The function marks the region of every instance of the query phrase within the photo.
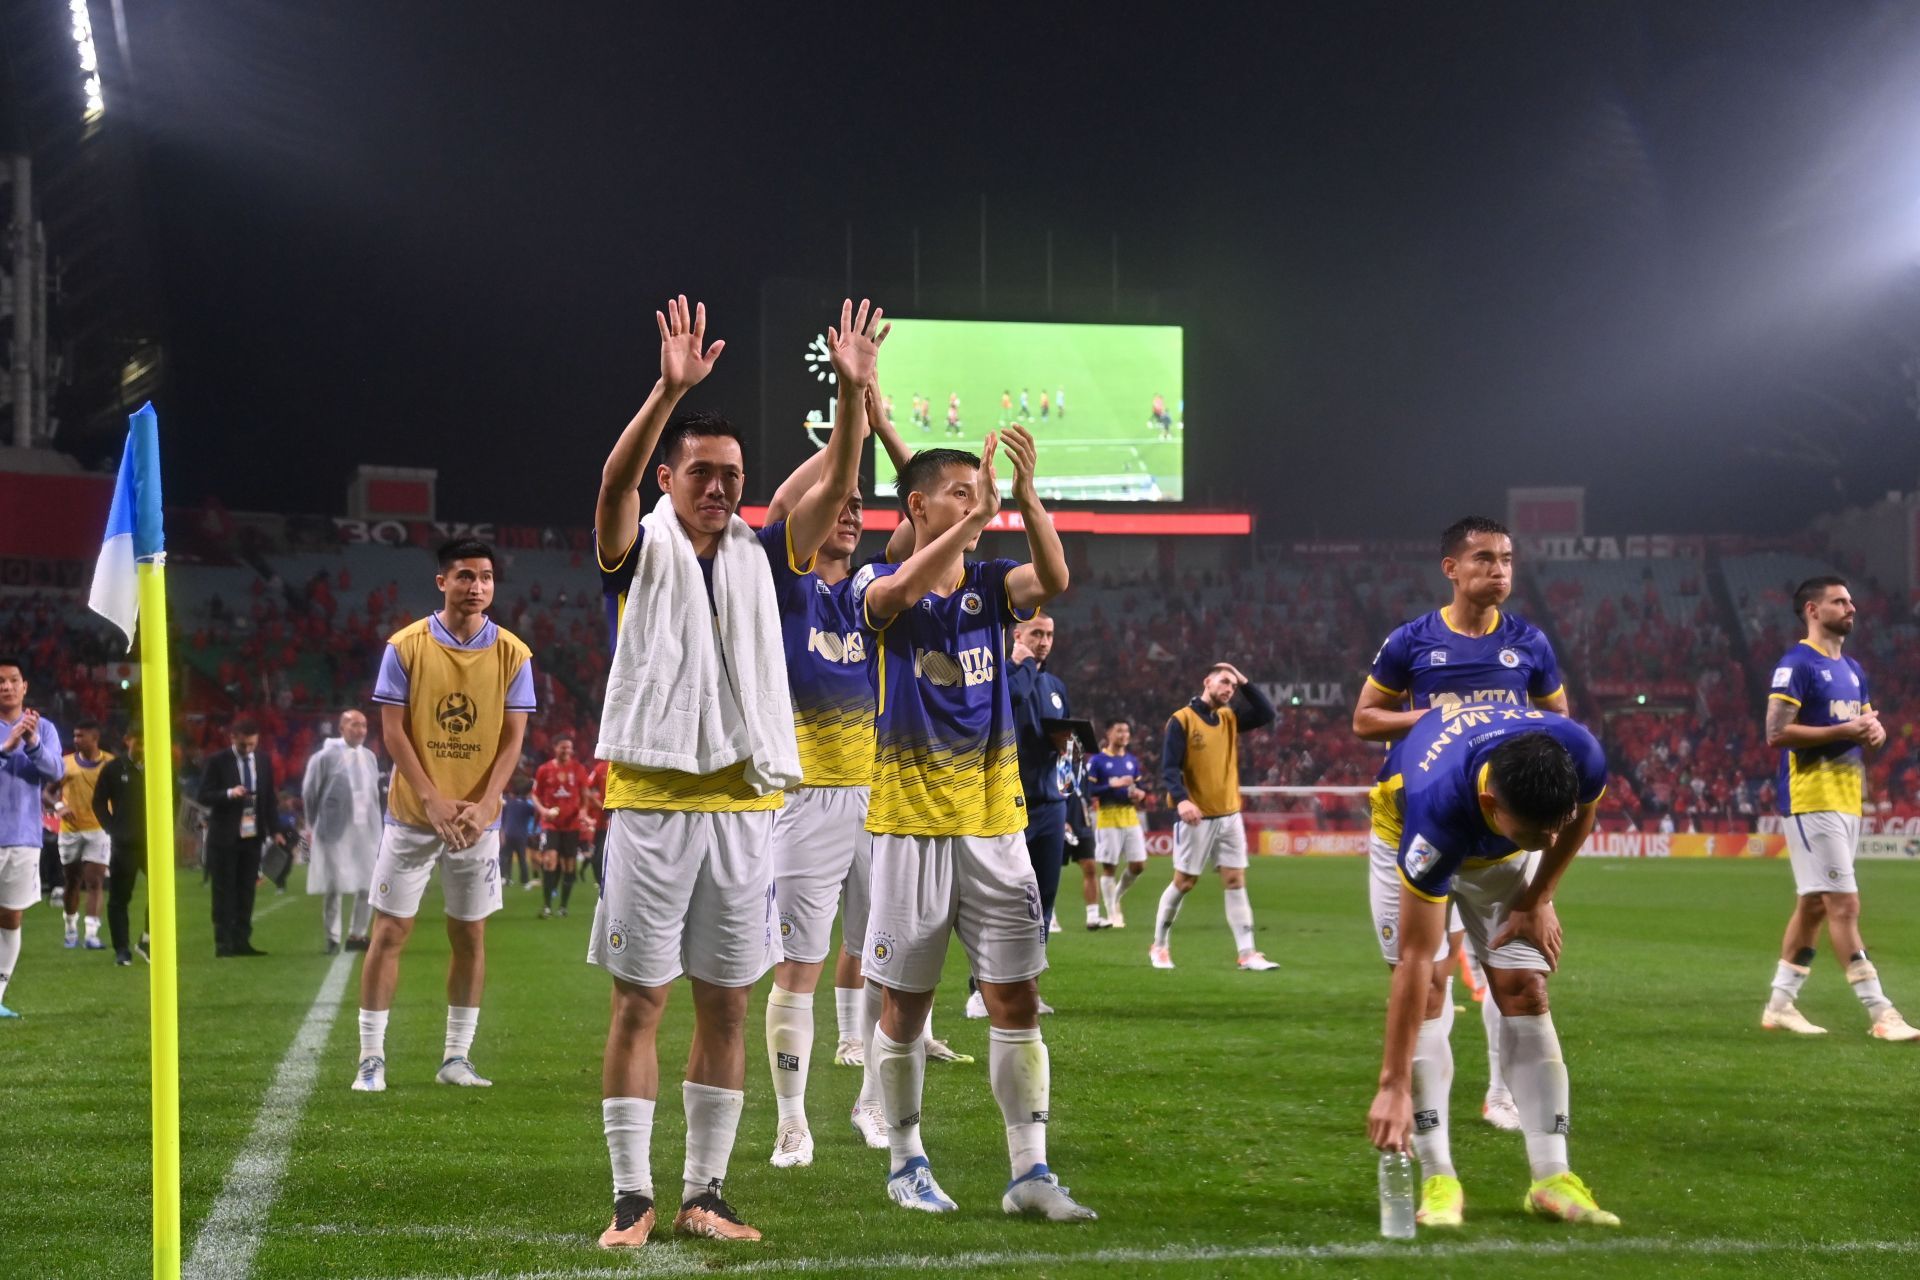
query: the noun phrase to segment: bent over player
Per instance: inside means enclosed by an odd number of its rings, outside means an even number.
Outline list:
[[[1773,673],[1765,722],[1767,744],[1780,750],[1778,793],[1798,899],[1787,927],[1762,1027],[1812,1035],[1825,1033],[1797,1010],[1794,1003],[1816,955],[1814,944],[1823,921],[1837,957],[1847,962],[1846,977],[1867,1012],[1873,1037],[1891,1041],[1913,1041],[1920,1036],[1885,996],[1859,927],[1860,901],[1854,866],[1865,781],[1864,750],[1881,748],[1887,736],[1869,697],[1867,677],[1859,662],[1841,653],[1854,624],[1856,609],[1845,580],[1831,576],[1808,579],[1794,593],[1795,612],[1805,628],[1804,638],[1780,660]]]
[[[865,976],[884,988],[881,1017],[869,1053],[879,1079],[892,1159],[887,1194],[905,1208],[938,1213],[958,1207],[935,1182],[920,1135],[926,1054],[922,1035],[951,934],[960,936],[991,1019],[989,1077],[1006,1129],[1012,1174],[1001,1201],[1004,1212],[1075,1221],[1096,1216],[1071,1198],[1046,1163],[1051,1069],[1039,1027],[1038,975],[1046,968],[1046,920],[1022,833],[1026,826],[1009,687],[1007,629],[1065,590],[1069,576],[1062,544],[1034,486],[1035,450],[1031,437],[1016,424],[1003,437],[1014,465],[1013,494],[1023,516],[1032,563],[965,559],[1000,507],[993,458],[998,439],[990,433],[981,457],[950,449],[922,450],[899,477],[917,548],[902,564],[868,564],[853,577],[853,597],[864,627],[876,638],[877,744],[868,827],[873,836]]]
[[[1561,952],[1561,931],[1552,904],[1557,884],[1590,832],[1607,777],[1605,753],[1585,727],[1552,712],[1468,703],[1427,713],[1394,750],[1391,767],[1403,784],[1402,838],[1399,850],[1401,955],[1391,987],[1379,1089],[1368,1118],[1370,1139],[1382,1150],[1405,1150],[1416,1128],[1432,1124],[1431,1107],[1450,1081],[1434,1070],[1433,1046],[1446,1035],[1442,1018],[1425,1019],[1434,960],[1446,932],[1449,896],[1458,903],[1467,939],[1487,973],[1491,998],[1501,1003],[1502,1060],[1520,1117],[1533,1181],[1522,1204],[1530,1213],[1577,1223],[1618,1226],[1618,1218],[1601,1209],[1568,1164],[1569,1079],[1548,1005],[1547,979]],[[1450,1168],[1426,1170],[1419,1221],[1428,1226],[1460,1226],[1465,1201],[1459,1180]],[[1543,851],[1536,870],[1524,855],[1529,848]]]

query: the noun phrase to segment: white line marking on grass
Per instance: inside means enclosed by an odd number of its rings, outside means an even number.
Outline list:
[[[265,1231],[271,1210],[280,1193],[292,1139],[318,1075],[320,1057],[338,1013],[353,965],[352,954],[342,951],[333,958],[314,1001],[265,1094],[248,1139],[230,1167],[218,1198],[197,1236],[183,1273],[187,1280],[245,1280]]]
[[[753,1275],[890,1272],[936,1268],[942,1271],[1103,1264],[1168,1264],[1272,1260],[1332,1262],[1397,1258],[1443,1261],[1451,1258],[1580,1256],[1584,1255],[1761,1256],[1769,1254],[1837,1255],[1920,1254],[1920,1241],[1765,1241],[1713,1238],[1626,1237],[1530,1241],[1496,1241],[1435,1245],[1404,1245],[1385,1242],[1228,1247],[1174,1246],[1152,1249],[1099,1249],[1084,1251],[971,1251],[948,1254],[903,1254],[759,1260],[732,1264],[709,1248],[695,1244],[658,1244],[622,1253],[622,1265],[532,1270],[418,1274],[403,1280],[614,1280],[635,1276]],[[358,1234],[382,1235],[380,1228],[364,1228]],[[585,1231],[577,1238],[585,1248],[592,1237]]]

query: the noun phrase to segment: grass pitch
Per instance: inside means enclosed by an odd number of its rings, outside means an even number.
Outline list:
[[[986,1080],[985,1025],[960,1018],[964,964],[951,954],[935,1029],[979,1063],[929,1067],[925,1135],[940,1179],[964,1210],[944,1220],[904,1213],[884,1198],[885,1161],[844,1127],[858,1072],[832,1066],[833,999],[820,993],[810,1106],[818,1152],[812,1169],[771,1170],[773,1119],[757,997],[750,1012],[748,1098],[727,1196],[768,1238],[757,1247],[671,1241],[617,1257],[593,1248],[611,1199],[597,1098],[608,981],[582,962],[594,894],[577,892],[571,919],[536,920],[537,895],[513,890],[489,930],[489,984],[474,1057],[497,1087],[469,1092],[432,1085],[443,1030],[445,942],[431,893],[391,1020],[388,1094],[351,1095],[357,983],[348,984],[273,1205],[260,1216],[253,1277],[394,1277],[766,1274],[889,1275],[916,1268],[970,1276],[1828,1276],[1920,1274],[1910,1135],[1920,1052],[1875,1041],[1835,962],[1823,953],[1800,1005],[1833,1034],[1814,1040],[1760,1032],[1757,1023],[1791,890],[1784,864],[1583,861],[1570,872],[1559,901],[1570,942],[1553,1000],[1573,1079],[1573,1164],[1626,1226],[1611,1233],[1538,1223],[1518,1210],[1527,1178],[1521,1141],[1477,1121],[1485,1074],[1483,1035],[1470,1005],[1455,1031],[1454,1147],[1467,1195],[1468,1227],[1406,1246],[1380,1242],[1364,1114],[1373,1092],[1386,981],[1367,926],[1361,861],[1257,859],[1250,876],[1262,947],[1285,967],[1263,976],[1236,972],[1216,881],[1193,893],[1174,936],[1175,972],[1151,971],[1145,953],[1165,859],[1128,895],[1129,930],[1056,934],[1045,1029],[1053,1064],[1052,1163],[1102,1221],[1071,1227],[1004,1219],[1005,1141]],[[61,950],[54,914],[31,910],[11,1003],[28,1016],[0,1026],[0,1086],[7,1122],[0,1275],[92,1278],[150,1274],[145,968],[115,969],[108,953]],[[205,892],[190,872],[181,883],[185,1230],[190,1247],[325,976],[315,898],[263,896],[255,936],[270,958],[214,961]],[[1866,863],[1867,928],[1890,995],[1920,1014],[1920,866]],[[671,1083],[662,1096],[652,1166],[664,1201],[675,1195],[684,1125]],[[690,1003],[677,993],[661,1043],[669,1081],[688,1046]],[[1064,916],[1080,918],[1070,870]]]
[[[1071,500],[1183,499],[1182,428],[1167,439],[1148,427],[1152,398],[1159,394],[1176,420],[1182,398],[1182,332],[1178,327],[920,320],[902,319],[886,345],[882,379],[894,402],[894,423],[911,449],[947,445],[977,450],[986,433],[1018,420],[1034,432],[1040,452],[1039,479],[1043,497]],[[882,496],[894,493],[895,472],[883,451],[876,455],[876,489]],[[911,401],[916,394],[930,399],[931,431],[922,431],[912,420]],[[961,397],[961,432],[957,438],[945,433],[949,395]],[[1065,418],[1053,404],[1047,417],[1040,417],[1041,394],[1054,398],[1064,389],[1067,397]],[[1011,412],[1001,409],[1003,393],[1012,396]],[[1028,412],[1019,408],[1023,389],[1028,393]],[[1011,471],[1002,465],[1001,476],[1010,483]]]

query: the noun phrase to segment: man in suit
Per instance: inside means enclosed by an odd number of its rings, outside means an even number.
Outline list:
[[[208,759],[200,785],[198,801],[209,810],[206,844],[212,883],[212,913],[217,957],[264,955],[251,944],[252,915],[264,841],[285,845],[285,835],[280,829],[278,801],[271,761],[258,750],[258,726],[252,719],[237,719],[230,728],[231,748]]]

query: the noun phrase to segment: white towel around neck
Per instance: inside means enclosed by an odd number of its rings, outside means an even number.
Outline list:
[[[801,778],[793,711],[787,679],[780,617],[770,566],[757,536],[739,516],[732,517],[715,550],[711,604],[699,560],[667,496],[641,520],[643,534],[609,673],[595,756],[617,763],[704,776],[747,760],[746,779],[759,795],[792,788]]]

